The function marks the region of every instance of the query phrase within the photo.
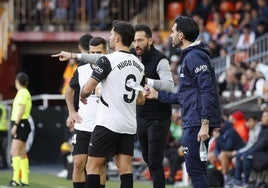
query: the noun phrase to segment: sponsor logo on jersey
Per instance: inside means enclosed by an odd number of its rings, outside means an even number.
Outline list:
[[[98,73],[98,74],[102,74],[103,70],[103,69],[98,66],[95,66],[94,69],[94,71]]]

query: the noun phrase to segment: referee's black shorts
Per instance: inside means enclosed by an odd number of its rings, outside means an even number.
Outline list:
[[[21,120],[17,126],[17,128],[16,137],[13,136],[12,138],[15,139],[20,140],[24,142],[26,142],[29,135],[31,131],[31,127],[29,122],[28,119],[25,119]],[[16,122],[12,121],[12,123],[11,121],[12,125]]]
[[[133,156],[134,144],[134,135],[117,133],[110,130],[105,127],[101,126],[96,126],[93,132],[92,133],[91,139],[89,147],[89,156],[94,157],[104,157],[108,158],[113,156],[117,154],[123,154],[131,156]]]

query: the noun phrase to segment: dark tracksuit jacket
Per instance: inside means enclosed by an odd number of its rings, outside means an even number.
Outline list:
[[[191,178],[193,187],[204,188],[208,188],[208,183],[206,178],[206,162],[200,161],[199,150],[199,143],[197,140],[197,136],[201,126],[201,119],[209,119],[210,134],[214,127],[220,127],[221,117],[221,113],[218,95],[217,84],[214,70],[210,62],[209,52],[204,44],[196,42],[182,50],[181,67],[178,80],[178,93],[170,93],[162,91],[159,91],[158,95],[158,99],[160,102],[171,103],[176,103],[181,105],[182,126],[184,130],[182,142],[185,158],[186,167],[188,174]],[[208,146],[208,140],[204,143]]]
[[[211,64],[209,57],[209,52],[203,43],[201,43],[195,46],[190,46],[182,51],[181,68],[178,80],[179,85],[177,93],[170,93],[163,91],[159,91],[158,98],[159,102],[180,104],[182,109],[181,108],[182,118],[182,124],[183,128],[201,126],[201,119],[207,119],[210,121],[209,126],[212,127],[220,127],[221,113],[219,100],[218,96],[217,85],[214,69]]]

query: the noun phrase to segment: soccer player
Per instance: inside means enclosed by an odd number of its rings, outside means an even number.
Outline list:
[[[90,95],[97,85],[101,81],[102,89],[99,107],[97,114],[96,126],[92,134],[89,149],[89,155],[87,165],[87,188],[99,188],[100,184],[100,170],[102,165],[106,163],[107,159],[114,155],[119,171],[121,183],[121,188],[133,188],[132,160],[134,145],[134,137],[137,128],[136,115],[136,104],[143,104],[145,100],[142,92],[128,87],[126,83],[130,80],[140,83],[142,80],[144,73],[144,67],[136,56],[130,54],[130,46],[134,39],[134,27],[129,23],[121,21],[114,21],[112,31],[111,29],[110,46],[116,51],[108,55],[101,57],[98,61],[90,78],[81,90],[81,101],[86,104],[86,98]]]
[[[99,102],[100,90],[100,85],[98,85],[92,95],[88,99],[89,102],[85,105],[80,102],[79,104],[78,113],[75,109],[73,103],[74,97],[73,92],[80,89],[85,83],[89,78],[93,70],[91,64],[85,64],[78,67],[73,76],[71,80],[69,85],[68,90],[69,95],[66,95],[66,101],[68,105],[69,115],[67,119],[67,126],[74,129],[72,141],[73,149],[72,153],[73,157],[73,170],[72,179],[74,188],[85,188],[86,184],[85,167],[87,159],[88,149],[91,133],[95,126],[97,107]],[[102,38],[98,37],[93,37],[89,42],[89,53],[96,53],[103,54],[107,53],[107,45],[106,41]],[[105,187],[106,179],[106,167],[104,164],[102,168],[101,179],[101,187],[99,188]],[[75,117],[79,119],[76,123]],[[82,50],[82,52],[87,52],[87,50]],[[79,101],[79,97],[77,100]]]

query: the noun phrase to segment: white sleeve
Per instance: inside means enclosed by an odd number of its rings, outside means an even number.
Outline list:
[[[101,57],[105,55],[103,54],[94,54],[80,53],[81,54],[77,54],[77,58],[78,60],[83,62],[92,64],[96,64],[97,60]]]
[[[159,76],[160,80],[148,78],[147,83],[149,85],[153,87],[157,90],[161,90],[169,92],[173,92],[174,88],[174,83],[171,70],[170,68],[169,61],[165,58],[164,58],[160,60],[157,66],[157,72]]]

